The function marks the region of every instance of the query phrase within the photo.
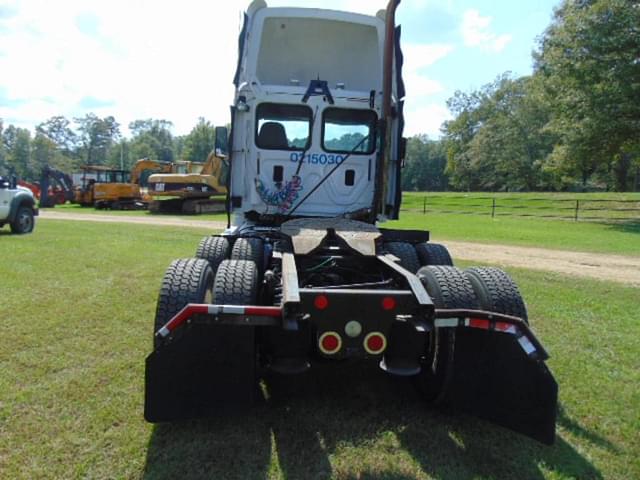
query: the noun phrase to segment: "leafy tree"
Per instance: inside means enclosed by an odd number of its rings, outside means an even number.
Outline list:
[[[71,128],[71,123],[65,116],[54,116],[36,126],[36,133],[44,136],[55,143],[56,147],[66,156],[71,157],[74,155],[74,150],[78,141],[78,137]]]
[[[85,162],[89,164],[104,164],[111,148],[120,136],[119,124],[115,121],[114,117],[110,116],[101,119],[91,112],[83,117],[73,119],[78,126],[79,136],[79,149],[80,158]]]
[[[545,129],[551,115],[537,77],[510,78],[506,73],[478,91],[469,94],[458,92],[447,103],[457,118],[445,124],[445,134],[448,146],[448,164],[447,171],[451,176],[451,182],[454,187],[465,190],[533,190],[550,187],[553,182],[553,168],[547,168],[546,160],[553,146],[555,137]]]
[[[129,124],[129,128],[132,133],[131,150],[132,159],[148,158],[161,161],[170,162],[174,160],[173,137],[170,131],[173,125],[171,121],[163,120],[148,119],[144,120],[135,120]]]
[[[134,162],[131,157],[131,142],[125,138],[121,138],[110,150],[109,154],[106,161],[107,165],[113,168],[120,169],[121,167],[125,170],[130,170]]]
[[[448,183],[448,179],[445,173],[447,159],[445,142],[441,141],[433,141],[428,139],[426,135],[418,135],[408,139],[405,163],[402,173],[402,186],[403,190],[421,191],[442,191],[447,189]]]
[[[185,160],[198,162],[202,162],[206,160],[209,154],[215,147],[215,127],[208,121],[200,117],[197,124],[184,139],[184,148],[182,156]]]
[[[640,141],[640,56],[640,2],[632,0],[565,0],[555,12],[553,21],[541,38],[539,48],[535,54],[536,70],[543,78],[547,95],[552,99],[553,115],[549,128],[561,137],[550,158],[557,164],[563,166],[566,172],[578,175],[584,187],[593,174],[599,171],[605,171],[620,191],[628,188]]]
[[[35,179],[30,169],[31,157],[31,135],[30,130],[9,125],[5,130],[3,136],[3,142],[6,155],[6,162],[9,170],[13,172],[22,178],[29,179]]]

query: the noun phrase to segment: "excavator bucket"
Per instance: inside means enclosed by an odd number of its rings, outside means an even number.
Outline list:
[[[146,358],[145,387],[145,417],[147,421],[155,423],[204,417],[220,414],[220,410],[248,405],[252,402],[256,391],[254,329],[250,327],[214,326],[195,323],[185,327],[179,336],[168,343],[157,348]]]
[[[456,336],[453,375],[449,392],[451,401],[455,409],[474,415],[528,436],[545,444],[554,443],[558,387],[552,375],[542,360],[530,356],[520,345],[517,337],[503,333],[472,329],[458,329]]]

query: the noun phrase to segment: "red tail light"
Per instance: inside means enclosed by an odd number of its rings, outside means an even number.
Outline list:
[[[382,353],[386,349],[387,343],[386,337],[382,333],[378,332],[371,332],[365,337],[364,342],[364,347],[366,351],[370,354],[374,355]]]
[[[342,344],[342,340],[339,334],[333,331],[329,331],[322,334],[319,339],[319,347],[322,353],[327,355],[331,355],[336,353],[341,350]]]
[[[317,295],[314,299],[314,305],[316,309],[321,310],[322,310],[326,309],[329,305],[329,301],[326,295]]]
[[[396,306],[396,300],[392,297],[384,297],[381,303],[383,310],[390,311],[388,310],[393,310]]]

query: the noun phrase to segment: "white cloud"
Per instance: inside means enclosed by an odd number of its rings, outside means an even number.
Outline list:
[[[406,125],[405,136],[410,136],[418,134],[425,133],[432,139],[440,137],[440,129],[443,122],[452,118],[450,112],[444,105],[440,104],[431,103],[422,107],[412,108],[410,104],[405,112]]]
[[[405,69],[409,71],[417,71],[423,68],[431,65],[450,54],[454,47],[449,44],[425,44],[403,43],[402,48],[405,58]]]
[[[104,106],[91,109],[99,115],[113,115],[125,126],[134,119],[151,117],[171,119],[175,125],[175,133],[187,133],[201,115],[218,123],[227,122],[233,93],[232,79],[236,60],[240,12],[247,2],[225,3],[184,0],[179,5],[156,2],[151,12],[148,3],[139,1],[106,3],[95,0],[76,2],[51,2],[32,0],[14,4],[15,15],[0,21],[0,68],[4,93],[7,98],[25,101],[15,106],[0,105],[0,116],[19,125],[30,127],[52,115],[80,116],[87,112],[80,106],[84,98],[100,99]],[[86,35],[78,26],[78,18],[88,12],[97,19],[96,35]]]
[[[464,12],[461,28],[462,35],[465,46],[472,47],[477,47],[485,51],[500,53],[512,39],[511,34],[503,34],[499,35],[490,31],[490,25],[492,21],[492,17],[479,15],[481,14],[475,9],[469,9]]]
[[[9,101],[0,103],[0,117],[8,123],[30,128],[54,115],[81,116],[91,111],[101,116],[112,115],[122,124],[124,133],[129,122],[148,117],[168,119],[175,123],[174,134],[186,134],[194,124],[201,115],[217,124],[229,122],[229,107],[233,94],[232,77],[236,67],[238,35],[242,10],[248,5],[249,1],[210,2],[183,0],[179,3],[154,2],[152,8],[146,0],[73,0],[58,2],[43,0],[16,0],[5,9],[9,14],[0,16],[0,94]],[[454,47],[444,44],[418,44],[404,43],[406,84],[411,105],[422,106],[432,101],[431,96],[444,90],[442,85],[428,76],[428,68],[449,54]],[[270,0],[269,5],[290,4],[329,8],[348,9],[371,14],[386,6],[386,0],[308,1]],[[414,131],[423,130],[419,122]],[[417,0],[416,7],[427,2]]]
[[[404,75],[404,79],[407,92],[407,99],[413,99],[421,97],[433,95],[445,91],[444,86],[439,82],[423,75],[419,75],[414,73],[408,73]]]

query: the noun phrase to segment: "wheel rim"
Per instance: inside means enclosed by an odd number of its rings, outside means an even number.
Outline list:
[[[22,213],[19,217],[18,222],[19,228],[20,226],[20,231],[25,232],[27,232],[31,230],[33,223],[33,221],[31,217],[28,213]]]

